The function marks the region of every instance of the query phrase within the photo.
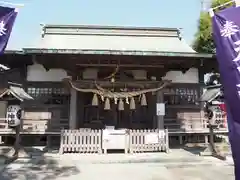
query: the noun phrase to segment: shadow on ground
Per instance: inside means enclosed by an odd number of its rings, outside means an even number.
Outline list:
[[[58,161],[50,157],[45,158],[47,157],[44,156],[45,152],[44,150],[40,150],[35,148],[27,148],[23,151],[29,156],[26,158],[19,158],[12,163],[11,163],[6,167],[4,168],[0,174],[0,180],[15,180],[13,179],[22,180],[46,180],[50,179],[52,180],[57,179],[61,177],[66,177],[80,173],[80,171],[76,166],[72,165],[66,165],[63,163],[59,164],[60,161]],[[1,159],[9,160],[9,157],[5,155],[2,155]],[[3,166],[3,164],[0,165]]]
[[[202,152],[206,151],[207,147],[201,146],[197,146],[189,147],[185,146],[184,148],[183,146],[183,149],[190,153],[194,155],[200,155],[200,153],[204,153]]]

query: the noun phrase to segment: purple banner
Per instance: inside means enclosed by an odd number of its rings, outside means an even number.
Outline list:
[[[17,14],[17,12],[15,8],[4,7],[0,6],[0,53],[3,53],[7,45],[9,38],[11,34],[12,30]]]
[[[216,52],[221,78],[221,82],[224,88],[224,95],[226,103],[227,109],[228,122],[229,134],[229,139],[231,144],[232,152],[235,168],[235,179],[240,180],[240,17],[240,7],[232,7],[221,11],[212,17],[213,29],[213,34],[216,47]]]

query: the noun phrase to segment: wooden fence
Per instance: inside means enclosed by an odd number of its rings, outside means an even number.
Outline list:
[[[169,151],[169,147],[168,132],[167,128],[166,130],[159,130],[155,129],[153,130],[130,130],[129,135],[130,140],[129,143],[129,147],[130,153],[153,152],[160,151],[170,152]]]
[[[59,151],[61,154],[66,153],[100,153],[102,152],[101,143],[101,138],[102,134],[101,130],[81,129],[77,130],[62,130],[61,134],[61,138],[60,149]]]
[[[104,143],[103,134],[103,130],[81,129],[77,130],[62,130],[61,135],[61,142],[59,152],[60,154],[67,153],[100,153],[100,154],[104,151],[106,154],[106,147],[103,147]],[[156,130],[128,130],[125,136],[125,141],[126,141],[124,149],[126,153],[130,152],[130,153],[153,152],[162,151],[169,152],[168,130],[160,130],[154,129]]]

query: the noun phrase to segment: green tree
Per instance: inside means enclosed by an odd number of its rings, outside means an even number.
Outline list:
[[[214,54],[215,52],[215,47],[213,38],[212,33],[212,28],[211,17],[210,17],[208,12],[201,12],[198,25],[198,30],[196,34],[195,35],[195,39],[193,43],[193,49],[198,52],[201,53],[210,53]],[[223,4],[229,2],[229,0],[212,0],[211,7],[213,8]],[[229,3],[229,4],[216,9],[215,8],[215,12],[231,6],[233,5],[233,3]]]

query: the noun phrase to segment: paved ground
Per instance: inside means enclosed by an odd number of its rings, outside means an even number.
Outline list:
[[[32,159],[21,159],[10,165],[1,173],[1,180],[48,180],[73,180],[77,179],[90,180],[100,180],[98,179],[110,180],[168,180],[233,180],[233,167],[227,163],[211,157],[200,157],[186,152],[182,150],[175,150],[168,154],[163,153],[151,154],[125,155],[67,155],[59,156],[50,154],[44,157],[43,156]]]

